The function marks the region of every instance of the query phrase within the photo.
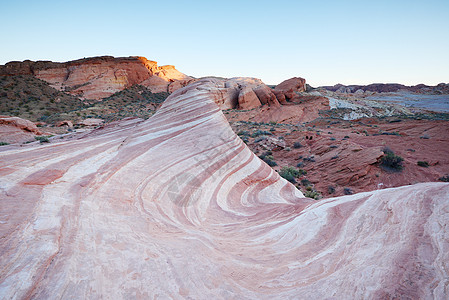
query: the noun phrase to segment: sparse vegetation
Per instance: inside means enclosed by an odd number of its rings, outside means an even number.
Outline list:
[[[353,192],[350,188],[346,187],[345,189],[344,187],[344,193],[345,195],[349,195],[353,194]]]
[[[271,167],[277,166],[277,164],[274,160],[274,158],[271,151],[267,151],[260,155],[259,156],[260,160],[261,159]]]
[[[399,156],[394,154],[394,153],[390,148],[386,147],[383,149],[384,155],[381,159],[381,161],[380,165],[384,168],[388,170],[395,171],[401,171],[403,168],[403,158]]]
[[[421,167],[427,167],[425,168],[429,167],[429,163],[426,161],[419,161],[418,160],[417,165]]]
[[[285,179],[292,183],[296,183],[296,179],[294,179],[300,176],[300,175],[304,175],[308,173],[305,170],[301,169],[297,169],[293,167],[285,167],[285,166],[279,171],[279,175]]]
[[[266,131],[258,129],[259,130],[254,131],[252,135],[250,135],[254,138],[259,137],[257,136],[268,135],[273,135],[270,131]]]
[[[445,182],[449,182],[449,175],[445,175],[441,177],[440,176],[439,181]]]
[[[321,198],[321,194],[317,191],[313,189],[311,190],[307,190],[303,192],[304,196],[308,198],[313,198],[311,199],[319,200]]]
[[[35,139],[41,143],[41,144],[44,143],[48,143],[50,142],[49,139],[51,136],[35,136]]]
[[[4,142],[0,142],[0,146],[10,145],[8,144],[10,143]]]
[[[296,148],[301,148],[302,146],[300,142],[296,142],[293,144],[293,148],[298,149]]]

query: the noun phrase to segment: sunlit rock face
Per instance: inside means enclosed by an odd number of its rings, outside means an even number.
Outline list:
[[[1,298],[73,299],[88,298],[136,299],[163,298],[222,299],[381,299],[385,298],[448,299],[449,207],[449,183],[428,183],[316,201],[307,198],[255,156],[233,132],[213,99],[217,82],[207,78],[175,91],[152,118],[144,122],[128,120],[106,126],[78,140],[4,151],[0,155],[0,292]]]

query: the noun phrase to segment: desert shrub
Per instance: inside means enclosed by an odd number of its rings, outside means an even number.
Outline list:
[[[266,140],[267,140],[267,137],[265,136],[261,136],[257,137],[254,141],[256,143]]]
[[[328,193],[331,194],[335,193],[335,188],[332,186],[328,186]]]
[[[296,148],[301,148],[302,146],[300,142],[296,142],[293,144],[293,148],[298,149]]]
[[[281,167],[283,168],[279,171],[279,175],[289,181],[289,182],[296,183],[295,177],[296,178],[307,173],[305,170],[301,169],[297,169],[293,167]]]
[[[314,158],[312,157],[306,157],[302,159],[304,160],[302,161],[307,162],[315,162]]]
[[[250,132],[245,130],[243,131],[239,131],[237,135],[240,136],[249,136],[250,134]]]
[[[0,142],[0,146],[10,145],[8,144],[10,143],[4,142]]]
[[[429,163],[426,161],[418,161],[417,164],[418,166],[425,167],[429,167]]]
[[[311,185],[311,182],[310,181],[306,179],[302,179],[301,181],[301,185],[306,186],[306,187]]]
[[[310,198],[317,200],[321,198],[321,194],[317,191],[312,189],[313,190],[307,190],[303,193],[305,197]]]
[[[272,135],[272,133],[268,131],[261,130],[257,129],[259,130],[254,131],[252,135],[253,138],[263,135]]]
[[[344,193],[345,195],[349,195],[353,194],[353,191],[349,188],[344,188]]]
[[[49,143],[50,141],[49,142],[49,137],[52,137],[50,136],[35,136],[35,139],[41,143]]]
[[[387,169],[395,171],[401,171],[403,168],[402,161],[403,163],[403,158],[399,156],[394,154],[394,153],[390,148],[386,147],[383,149],[384,155],[381,159],[381,166]]]
[[[260,160],[261,159],[271,167],[277,166],[277,164],[274,160],[274,158],[271,151],[267,151],[260,155],[259,156]]]
[[[443,182],[449,182],[449,175],[445,175],[441,177],[438,179]]]

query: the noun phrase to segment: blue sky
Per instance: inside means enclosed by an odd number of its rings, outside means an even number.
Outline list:
[[[0,64],[15,60],[42,60],[65,61],[86,57],[103,55],[122,56],[140,55],[156,61],[161,65],[172,64],[180,71],[196,77],[212,75],[226,77],[243,76],[258,77],[268,84],[275,84],[294,76],[304,77],[312,86],[340,84],[365,84],[377,82],[394,82],[406,84],[436,84],[449,81],[449,1],[413,1],[381,1],[211,1],[42,1],[0,0],[0,10],[2,22],[0,56]]]

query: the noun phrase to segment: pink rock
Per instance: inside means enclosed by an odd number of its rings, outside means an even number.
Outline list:
[[[2,298],[156,298],[222,299],[226,298],[383,299],[447,299],[449,248],[448,233],[449,183],[425,183],[316,201],[309,199],[251,152],[232,130],[212,96],[211,91],[220,88],[216,80],[204,79],[175,91],[152,117],[144,122],[125,120],[92,132],[80,139],[39,147],[0,152],[0,254],[0,289]]]
[[[101,125],[104,121],[103,119],[91,118],[87,118],[89,119],[85,119],[79,123],[79,125],[90,126],[96,126]]]
[[[247,87],[244,87],[240,92],[238,98],[238,108],[241,109],[252,109],[261,106],[261,103],[255,92],[251,88]]]
[[[275,87],[275,92],[274,92],[278,98],[280,102],[284,100],[285,98],[288,99],[293,99],[297,97],[296,92],[302,92],[306,91],[306,83],[305,79],[298,77],[294,77],[289,79],[282,82]]]

